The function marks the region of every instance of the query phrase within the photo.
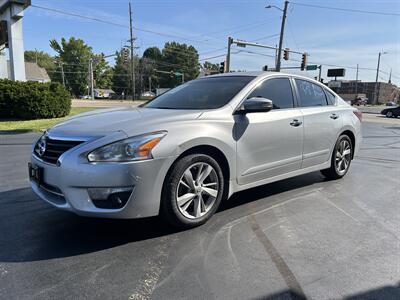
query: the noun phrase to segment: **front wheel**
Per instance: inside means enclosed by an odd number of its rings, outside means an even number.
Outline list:
[[[181,228],[189,228],[198,226],[203,224],[215,213],[222,199],[224,192],[224,177],[220,166],[214,159],[207,155],[203,154],[194,154],[183,157],[175,163],[171,170],[168,174],[164,184],[161,207],[161,214],[171,225]]]
[[[391,118],[394,116],[392,111],[388,111],[386,114],[386,117]]]
[[[352,159],[353,153],[353,146],[350,138],[346,135],[341,135],[337,141],[334,148],[331,159],[331,167],[327,169],[321,170],[321,172],[326,178],[331,179],[338,179],[343,177],[348,171]]]

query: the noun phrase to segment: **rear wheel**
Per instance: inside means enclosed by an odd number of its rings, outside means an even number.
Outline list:
[[[162,216],[174,226],[182,228],[191,228],[205,223],[217,210],[223,196],[224,186],[224,180],[223,173],[220,166],[214,159],[207,155],[201,154],[194,154],[182,158],[173,166],[166,179],[163,190],[162,201]]]
[[[394,117],[393,112],[392,111],[388,111],[386,114],[386,117],[390,118]]]
[[[348,171],[352,159],[353,153],[353,146],[350,138],[346,135],[341,135],[337,141],[335,145],[331,159],[331,167],[327,169],[321,170],[321,172],[326,178],[331,179],[338,179],[343,177]]]

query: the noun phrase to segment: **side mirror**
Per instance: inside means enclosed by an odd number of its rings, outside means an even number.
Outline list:
[[[247,99],[243,102],[241,107],[240,108],[237,112],[237,113],[242,114],[258,112],[266,112],[270,111],[273,107],[273,102],[270,100],[265,98],[259,97],[254,97]]]

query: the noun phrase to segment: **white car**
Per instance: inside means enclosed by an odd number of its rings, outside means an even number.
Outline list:
[[[204,223],[215,213],[221,201],[228,200],[233,193],[279,180],[319,170],[329,179],[338,179],[346,174],[354,156],[361,143],[361,113],[346,103],[336,94],[319,82],[304,77],[279,73],[228,73],[198,79],[186,83],[159,96],[139,108],[132,107],[89,112],[72,118],[49,129],[34,145],[29,169],[32,188],[43,199],[58,208],[71,211],[79,215],[112,218],[140,218],[161,214],[174,225],[182,227],[193,227]]]

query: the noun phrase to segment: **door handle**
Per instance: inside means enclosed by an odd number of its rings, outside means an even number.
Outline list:
[[[292,123],[291,121],[290,124],[292,126],[297,127],[301,125],[302,123],[302,122],[296,119],[293,119]]]
[[[338,115],[334,113],[330,115],[330,118],[335,120],[339,118],[339,115]]]

